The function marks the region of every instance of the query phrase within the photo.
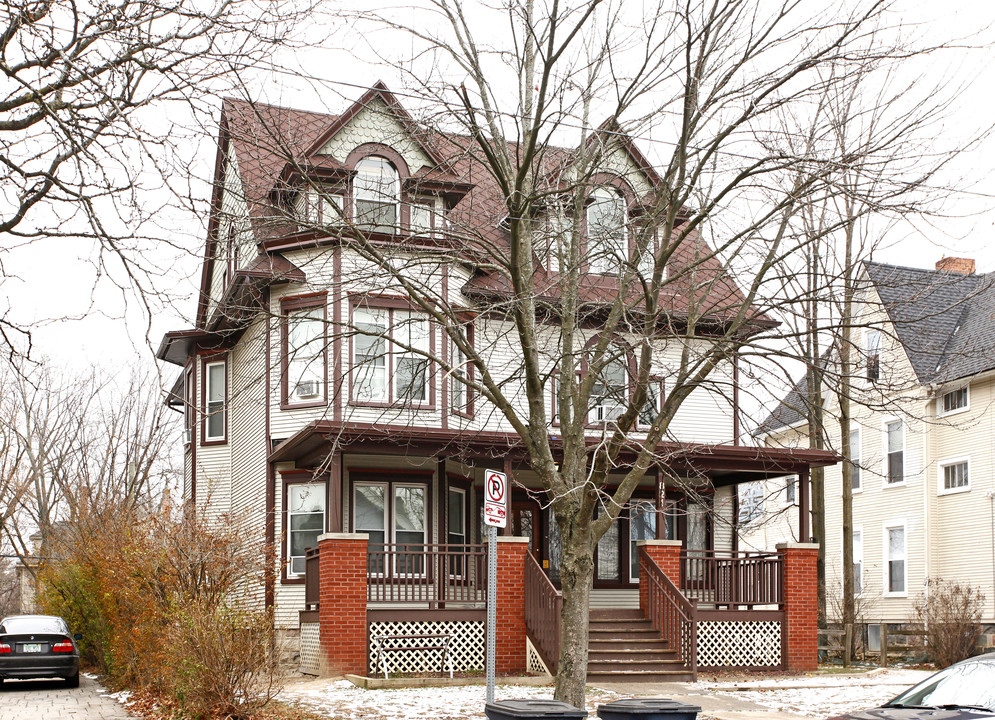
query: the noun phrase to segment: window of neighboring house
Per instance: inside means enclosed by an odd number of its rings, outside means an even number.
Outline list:
[[[788,504],[793,504],[796,502],[797,484],[797,476],[788,476],[785,481],[785,502]]]
[[[396,232],[399,222],[400,179],[397,171],[387,159],[379,156],[368,156],[357,164],[353,187],[354,192],[355,222],[369,231],[392,234]]]
[[[318,536],[322,534],[325,526],[326,488],[325,483],[296,483],[288,486],[287,497],[287,523],[289,575],[302,575],[305,571],[305,553],[308,548],[316,547]]]
[[[225,410],[226,398],[226,362],[223,360],[204,363],[205,393],[204,442],[215,442],[224,441],[226,437],[226,414]]]
[[[325,332],[325,296],[313,298],[287,298],[284,315],[281,319],[284,348],[286,386],[284,390],[284,401],[288,403],[313,403],[326,401],[326,368],[327,358]]]
[[[885,423],[886,463],[885,484],[895,484],[904,482],[904,429],[902,420],[896,420]]]
[[[970,489],[969,458],[958,458],[938,463],[939,485],[939,493],[944,494],[968,491]]]
[[[427,486],[422,484],[360,481],[355,483],[353,491],[353,504],[354,532],[368,533],[371,552],[369,560],[369,572],[381,575],[387,573],[408,575],[425,573],[423,548],[428,539],[427,530]],[[394,546],[386,556],[393,558],[393,562],[385,566],[384,556],[378,553],[386,546]]]
[[[602,187],[596,189],[591,195],[591,200],[587,207],[587,252],[589,272],[607,274],[616,273],[627,260],[626,213],[625,200],[616,190]]]
[[[185,438],[185,443],[191,443],[193,439],[193,433],[196,422],[196,401],[194,375],[194,369],[192,365],[185,369],[185,393],[184,416]]]
[[[739,505],[738,521],[740,525],[744,525],[760,518],[764,511],[764,481],[753,481],[737,485]]]
[[[853,491],[857,491],[861,490],[861,439],[860,428],[849,431],[849,458],[851,477],[851,487]]]
[[[472,414],[471,389],[466,383],[472,381],[474,368],[468,361],[464,353],[458,345],[450,340],[449,344],[450,350],[450,361],[452,368],[450,379],[450,407],[452,413],[468,416]],[[472,324],[465,324],[464,329],[464,337],[472,347],[473,337],[473,328]]]
[[[969,405],[969,394],[968,387],[964,387],[943,394],[940,402],[941,408],[941,414],[948,414],[967,409]]]
[[[594,424],[602,424],[615,421],[625,410],[628,398],[628,369],[626,365],[626,355],[610,360],[602,370],[599,377],[592,386],[591,395],[591,409],[589,413],[589,423]]]
[[[870,381],[877,381],[880,376],[880,356],[881,334],[879,330],[867,330],[865,334],[866,379]]]
[[[899,595],[905,595],[907,586],[906,569],[906,558],[907,554],[906,541],[906,532],[904,526],[885,527],[885,554],[887,562],[886,567],[886,576],[885,580],[886,594]]]
[[[353,309],[353,324],[355,331],[353,338],[352,399],[359,402],[387,403],[398,402],[417,404],[427,403],[429,399],[428,357],[431,341],[429,322],[425,316],[407,310],[358,306]]]
[[[852,532],[852,556],[853,578],[853,586],[855,594],[860,594],[863,589],[862,573],[863,567],[863,544],[862,529],[858,528],[854,528]]]

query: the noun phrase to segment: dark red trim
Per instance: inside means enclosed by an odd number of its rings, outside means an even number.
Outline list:
[[[267,311],[265,317],[266,329],[264,355],[265,359],[264,418],[265,426],[262,440],[265,450],[266,466],[265,511],[264,518],[265,530],[266,554],[269,560],[264,572],[264,606],[268,609],[275,605],[275,574],[276,552],[275,534],[276,516],[275,504],[276,500],[276,483],[274,463],[267,459],[272,450],[271,441],[271,374],[273,370],[271,359],[272,333],[271,293],[269,288],[264,288],[264,306]]]

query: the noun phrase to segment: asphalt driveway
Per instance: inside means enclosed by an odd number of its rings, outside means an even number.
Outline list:
[[[106,690],[95,680],[81,675],[79,688],[66,688],[61,681],[21,681],[7,680],[0,688],[0,720],[52,720],[56,718],[66,718],[82,720],[134,720],[115,699],[106,696]]]

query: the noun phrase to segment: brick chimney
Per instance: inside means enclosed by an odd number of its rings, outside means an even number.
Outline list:
[[[936,270],[950,272],[965,275],[969,275],[975,273],[975,260],[970,258],[944,257],[935,264]]]

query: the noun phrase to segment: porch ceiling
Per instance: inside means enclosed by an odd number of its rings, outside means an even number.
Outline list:
[[[436,456],[483,460],[510,456],[515,460],[526,460],[526,454],[520,438],[515,433],[472,431],[465,432],[395,425],[376,425],[315,421],[275,446],[269,457],[270,462],[294,461],[301,467],[317,465],[325,457],[333,445],[350,452],[374,452],[379,454]],[[705,476],[717,487],[797,473],[809,468],[833,465],[841,459],[835,452],[803,448],[778,448],[728,445],[698,445],[662,442],[659,451],[667,471],[684,476]],[[627,455],[635,459],[635,449]]]

